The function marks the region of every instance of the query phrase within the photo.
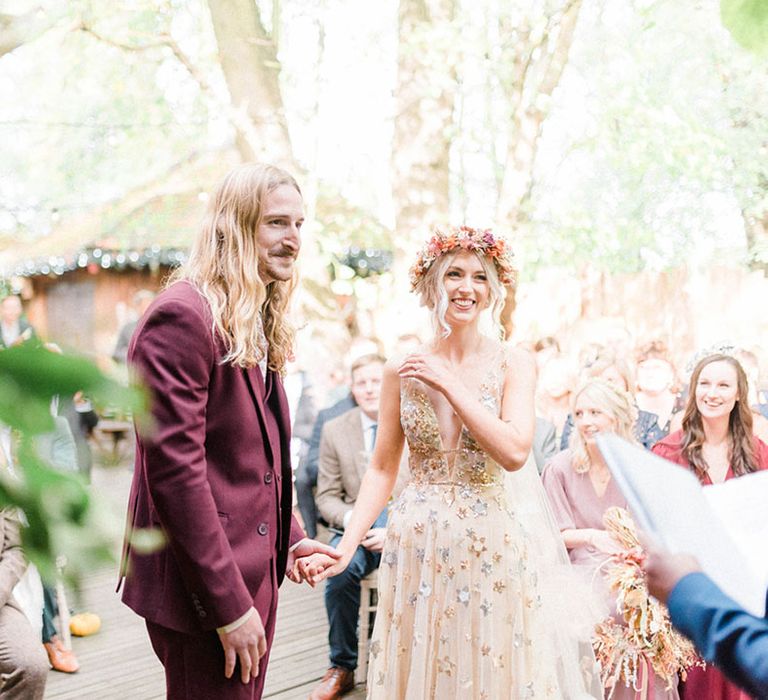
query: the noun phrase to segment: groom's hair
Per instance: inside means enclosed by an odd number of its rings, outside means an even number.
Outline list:
[[[286,362],[292,355],[294,331],[287,318],[287,309],[298,278],[295,271],[292,280],[264,283],[258,272],[258,247],[256,239],[265,197],[279,186],[288,185],[301,192],[295,179],[286,171],[271,165],[250,163],[240,165],[229,172],[210,199],[205,219],[191,249],[189,259],[171,278],[170,283],[184,278],[193,284],[210,305],[214,330],[224,341],[227,351],[222,361],[243,367],[253,367],[268,354],[269,369],[282,371]]]

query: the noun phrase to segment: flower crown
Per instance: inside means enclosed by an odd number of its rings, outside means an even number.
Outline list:
[[[702,359],[715,355],[723,355],[735,357],[739,351],[739,348],[733,344],[726,341],[723,341],[717,344],[699,350],[692,356],[686,366],[686,372],[691,373]]]
[[[437,258],[455,250],[474,251],[490,258],[496,267],[500,283],[505,286],[515,284],[516,272],[512,264],[513,252],[505,239],[495,235],[490,229],[477,229],[466,226],[444,228],[436,228],[432,236],[418,254],[415,262],[409,272],[412,291],[416,290],[420,282]]]

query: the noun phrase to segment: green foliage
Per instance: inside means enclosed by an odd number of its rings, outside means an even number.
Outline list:
[[[743,47],[757,54],[768,55],[768,0],[720,0],[720,10],[722,23],[728,29],[735,40]]]
[[[581,39],[574,47],[562,87],[569,100],[556,102],[542,134],[540,150],[549,156],[538,161],[529,219],[520,247],[523,273],[531,274],[538,266],[559,265],[570,267],[597,266],[609,273],[633,272],[648,268],[659,270],[684,264],[707,265],[714,261],[744,264],[750,251],[744,225],[750,216],[760,219],[768,207],[765,149],[765,134],[768,127],[768,94],[764,89],[766,73],[753,56],[736,47],[707,9],[688,3],[653,3],[640,10],[624,5],[606,5],[602,12],[582,16]],[[571,110],[580,96],[586,103],[577,120]]]
[[[51,430],[53,426],[50,410],[52,396],[72,396],[80,390],[97,402],[105,404],[116,404],[132,412],[141,412],[145,406],[144,395],[135,388],[127,388],[107,378],[89,361],[84,358],[52,352],[37,344],[29,343],[0,352],[0,422],[31,436]]]
[[[55,575],[57,557],[64,555],[67,561],[65,575],[76,582],[84,572],[113,559],[112,550],[121,524],[96,495],[90,492],[79,476],[55,470],[36,450],[36,437],[54,429],[50,408],[53,396],[70,396],[81,390],[96,400],[113,404],[138,414],[144,411],[145,401],[143,392],[119,385],[102,374],[94,365],[82,358],[57,354],[32,343],[0,351],[0,422],[11,427],[17,478],[0,478],[0,506],[21,508],[29,525],[21,530],[25,554],[36,564],[44,578],[52,580]]]

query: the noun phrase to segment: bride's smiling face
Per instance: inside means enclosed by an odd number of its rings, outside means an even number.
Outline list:
[[[448,305],[445,316],[447,321],[452,322],[465,323],[474,321],[483,310],[489,305],[490,295],[490,286],[486,272],[476,254],[468,251],[462,251],[454,256],[446,268],[443,279],[443,284],[447,295]]]

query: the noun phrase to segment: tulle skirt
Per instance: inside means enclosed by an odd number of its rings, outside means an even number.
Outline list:
[[[578,583],[576,571],[569,564],[562,543],[552,529],[544,500],[537,495],[537,484],[517,475],[506,483],[480,487],[449,483],[408,485],[390,513],[387,538],[379,571],[379,604],[370,650],[368,698],[384,700],[443,698],[490,700],[533,698],[564,698],[570,700],[603,698],[590,641],[592,625],[604,613],[590,608],[587,584]],[[530,528],[539,526],[543,530],[535,535]]]

